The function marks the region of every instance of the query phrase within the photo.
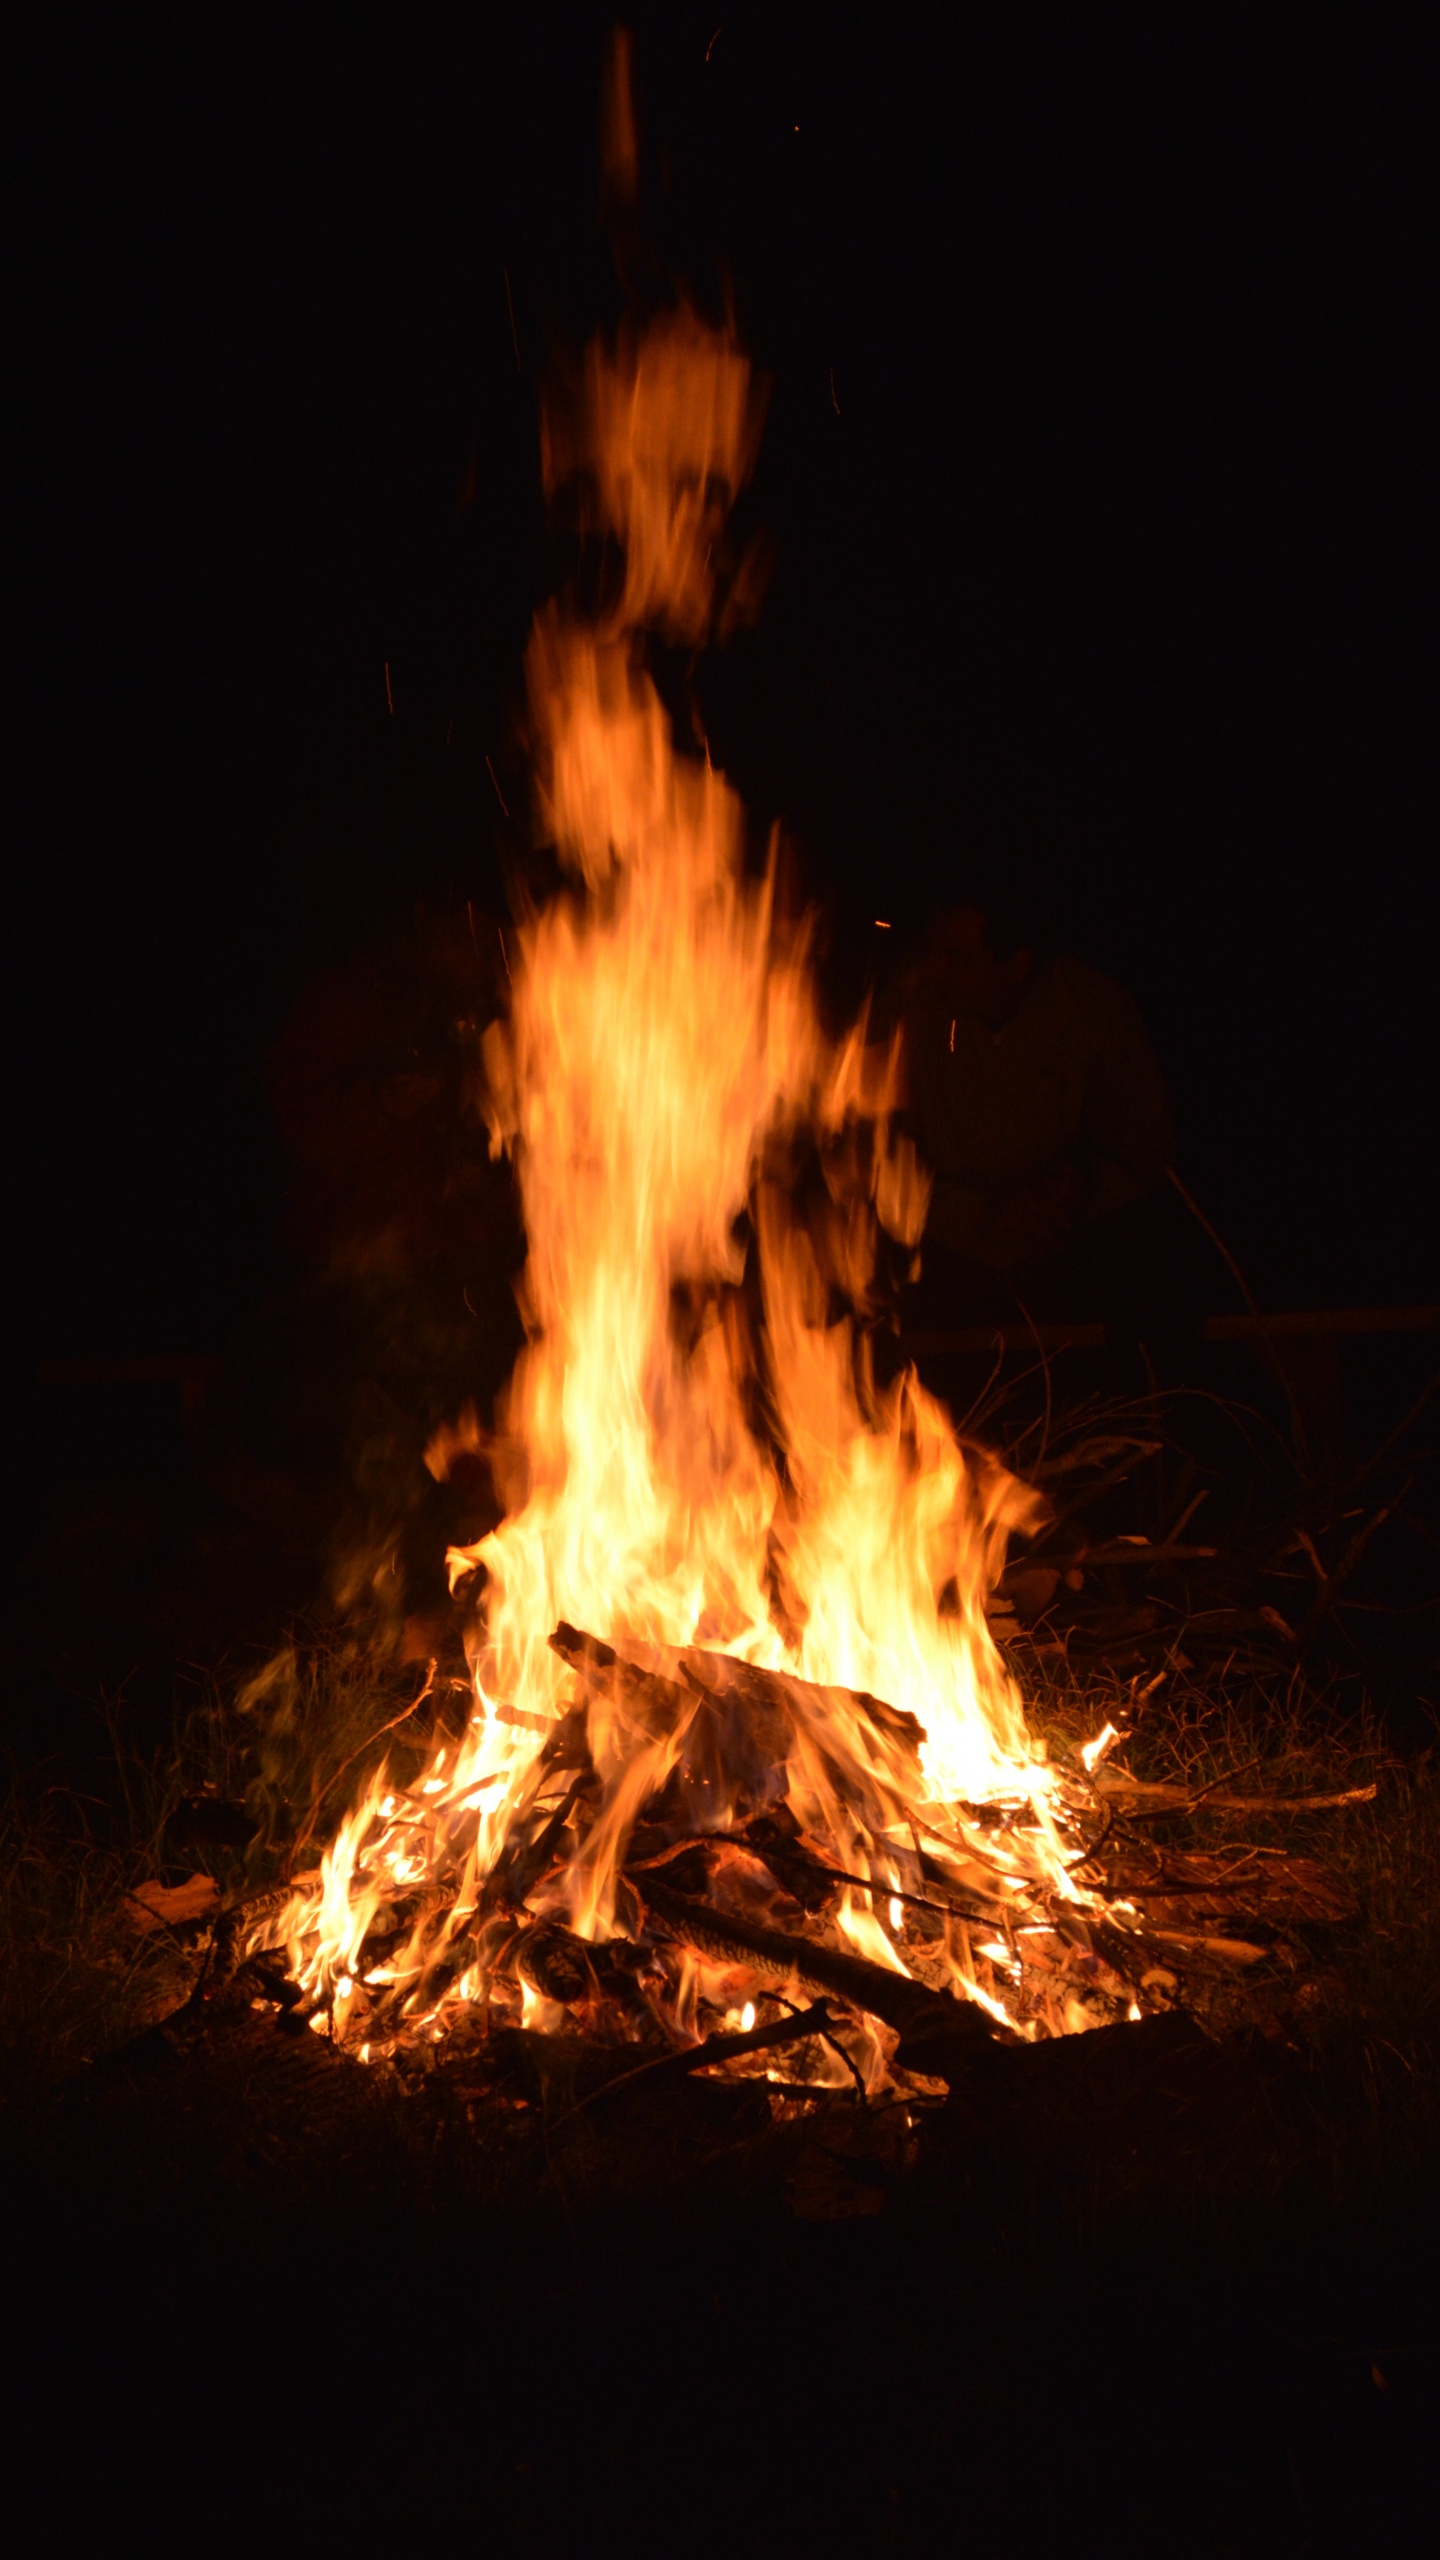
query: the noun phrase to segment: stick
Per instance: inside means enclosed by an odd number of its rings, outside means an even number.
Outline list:
[[[1309,1440],[1291,1378],[1284,1366],[1268,1324],[1261,1312],[1240,1266],[1193,1196],[1171,1166],[1166,1168],[1168,1178],[1184,1204],[1224,1260],[1243,1297],[1275,1375],[1289,1407],[1296,1452],[1304,1473],[1308,1476],[1311,1463]]]
[[[1297,1811],[1331,1809],[1374,1800],[1378,1792],[1376,1782],[1354,1789],[1327,1793],[1242,1795],[1216,1792],[1209,1788],[1196,1791],[1160,1784],[1152,1785],[1132,1780],[1117,1782],[1113,1776],[1108,1783],[1097,1781],[1097,1791],[1122,1804],[1130,1816],[1142,1819],[1172,1811],[1186,1812],[1200,1808],[1233,1811]]]
[[[555,2132],[598,2099],[643,2079],[677,2078],[735,2057],[813,2036],[823,2036],[835,2026],[824,1999],[808,2008],[773,2023],[746,2031],[711,2035],[697,2045],[651,2059],[609,2080],[583,2098],[555,2123]]]
[[[307,1844],[313,1832],[326,1796],[359,1757],[376,1742],[409,1720],[432,1693],[437,1667],[437,1657],[432,1657],[429,1661],[424,1685],[415,1699],[354,1749],[324,1783],[312,1801],[304,1826],[287,1851],[287,1865],[291,1865]]]
[[[1155,1543],[1126,1541],[1115,1541],[1086,1550],[1078,1550],[1070,1557],[1049,1556],[1027,1557],[1024,1562],[1047,1565],[1054,1570],[1101,1565],[1140,1564],[1162,1561],[1213,1559],[1219,1551],[1213,1547],[1167,1542]]]
[[[909,1907],[930,1913],[942,1919],[956,1917],[989,1920],[992,1913],[973,1902],[937,1904],[933,1900],[895,1885],[888,1885],[830,1865],[798,1848],[772,1851],[768,1845],[756,1846],[746,1843],[761,1862],[770,1866],[782,1886],[785,1881],[783,1870],[786,1864],[793,1864],[809,1874],[860,1888],[877,1901],[894,1899]]]

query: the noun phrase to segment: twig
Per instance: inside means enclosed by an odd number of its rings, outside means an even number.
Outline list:
[[[984,1385],[956,1426],[957,1434],[964,1434],[976,1416],[980,1414],[1003,1365],[1005,1355],[1003,1341],[998,1348],[990,1373]]]
[[[1209,1782],[1192,1796],[1192,1804],[1197,1804],[1213,1795],[1217,1791],[1232,1784],[1235,1779],[1263,1765],[1263,1755],[1254,1755],[1250,1761],[1240,1764],[1214,1781]]]
[[[1318,1590],[1314,1604],[1296,1639],[1305,1643],[1336,1608],[1340,1594],[1355,1571],[1370,1541],[1393,1512],[1395,1502],[1382,1506],[1349,1541],[1333,1572]],[[1411,1476],[1396,1498],[1396,1502],[1406,1499],[1414,1481]]]
[[[1116,1540],[1089,1550],[1077,1550],[1070,1562],[1077,1567],[1214,1559],[1220,1551],[1213,1547],[1167,1542],[1154,1544],[1129,1540]],[[1058,1567],[1060,1559],[1052,1557],[1051,1562]]]
[[[304,1826],[288,1849],[286,1863],[289,1868],[307,1844],[316,1824],[325,1798],[353,1763],[386,1734],[393,1731],[415,1714],[432,1692],[438,1663],[436,1658],[430,1658],[424,1686],[411,1704],[375,1731],[343,1760],[314,1797]]]
[[[867,2092],[863,2075],[848,2049],[834,2032],[821,2031],[820,2040],[828,2046],[844,2064],[854,2083],[857,2097],[863,2107],[867,2102]],[[773,1997],[795,2017],[801,2014],[792,2003],[786,2002],[781,1994],[777,1993]],[[816,2094],[832,2094],[831,2090],[825,2089]]]
[[[1066,1872],[1073,1873],[1093,1863],[1114,1827],[1118,1816],[1118,1810],[1116,1800],[1112,1798],[1105,1802],[1101,1828],[1093,1844],[1077,1859],[1070,1862]]]
[[[1038,1461],[1042,1464],[1048,1444],[1053,1416],[1053,1384],[1049,1360],[1032,1316],[1022,1301],[1018,1301],[1022,1316],[1034,1339],[1044,1380],[1045,1402]]]
[[[1032,1464],[1027,1471],[1042,1482],[1089,1465],[1101,1465],[1128,1451],[1131,1465],[1144,1456],[1155,1454],[1161,1444],[1127,1435],[1110,1435],[1086,1440],[1074,1449]]]
[[[785,1877],[778,1871],[787,1863],[794,1863],[812,1874],[860,1888],[876,1900],[894,1899],[910,1907],[942,1917],[976,1918],[988,1921],[992,1916],[991,1911],[970,1905],[950,1904],[938,1905],[926,1897],[894,1885],[882,1884],[853,1872],[836,1868],[797,1847],[793,1848],[774,1851],[774,1856],[763,1846],[750,1852],[770,1866],[783,1886]],[[658,1859],[647,1863],[654,1866],[663,1862]],[[633,1868],[636,1862],[626,1862]]]
[[[1152,1440],[1132,1443],[1128,1456],[1085,1486],[1074,1501],[1064,1511],[1059,1511],[1050,1527],[1049,1535],[1073,1519],[1103,1492],[1124,1481],[1145,1457],[1155,1455],[1163,1444]]]
[[[1372,1475],[1392,1449],[1408,1430],[1440,1387],[1440,1370],[1438,1368],[1401,1420],[1386,1437],[1362,1468],[1351,1479],[1345,1491],[1354,1493]]]
[[[1191,1499],[1177,1518],[1173,1520],[1166,1534],[1167,1542],[1171,1544],[1180,1538],[1184,1529],[1197,1510],[1208,1499],[1209,1487],[1202,1487]],[[1196,1554],[1208,1551],[1195,1550]]]
[[[1225,1261],[1255,1323],[1289,1407],[1297,1452],[1307,1477],[1310,1473],[1311,1457],[1308,1437],[1289,1375],[1280,1358],[1273,1335],[1257,1303],[1241,1268],[1217,1231],[1172,1167],[1167,1167],[1168,1178],[1185,1205]]]
[[[642,1857],[626,1856],[626,1871],[632,1875],[650,1872],[670,1863],[689,1850],[738,1843],[743,1839],[743,1832],[686,1833],[651,1856]],[[751,1854],[761,1854],[752,1850]]]
[[[599,2099],[644,2079],[677,2078],[739,2056],[814,2036],[826,2036],[835,2023],[823,1998],[804,2010],[751,2030],[710,2036],[694,2046],[650,2059],[610,2079],[577,2102],[554,2126],[555,2132]]]

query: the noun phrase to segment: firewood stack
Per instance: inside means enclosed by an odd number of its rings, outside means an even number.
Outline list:
[[[487,1873],[417,1787],[410,1802],[430,1863],[380,1899],[350,1975],[302,1994],[294,1925],[303,1880],[236,1905],[217,1924],[196,2001],[234,1984],[366,2063],[424,2048],[444,2060],[514,2028],[564,2039],[590,2056],[587,2102],[612,2087],[695,2074],[762,2080],[777,2112],[842,2091],[859,2098],[940,2095],[996,2043],[1015,2046],[1184,2008],[1224,2024],[1238,1986],[1280,1981],[1303,1959],[1288,1928],[1342,1915],[1334,1887],[1316,1862],[1272,1848],[1202,1850],[1175,1838],[1186,1814],[1238,1807],[1305,1810],[1373,1795],[1373,1786],[1322,1799],[1144,1786],[1114,1766],[1058,1768],[1047,1804],[1065,1856],[1043,1856],[1033,1800],[939,1807],[925,1797],[917,1720],[875,1697],[827,1689],[702,1648],[614,1647],[563,1623],[549,1641],[575,1676],[574,1701],[542,1742]],[[602,1924],[582,1935],[573,1927],[576,1872],[609,1858]],[[602,1767],[618,1718],[654,1750]]]

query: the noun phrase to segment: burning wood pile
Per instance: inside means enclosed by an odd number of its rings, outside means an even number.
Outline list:
[[[1333,1885],[1316,1862],[1277,1847],[1211,1852],[1152,1842],[1150,1825],[1208,1811],[1302,1812],[1372,1796],[1374,1787],[1298,1797],[1143,1784],[1103,1764],[1110,1731],[1027,1794],[921,1810],[923,1729],[903,1710],[700,1647],[632,1646],[627,1654],[562,1623],[550,1643],[574,1677],[575,1698],[532,1757],[484,1879],[475,1872],[476,1790],[438,1758],[418,1784],[389,1787],[373,1810],[393,1883],[371,1915],[349,1971],[312,1975],[309,1999],[262,1952],[289,1941],[303,1884],[242,1903],[219,1924],[204,1981],[213,1993],[238,1971],[361,2059],[452,2037],[464,2053],[502,2024],[581,2041],[602,2085],[737,2064],[783,2103],[839,2090],[916,2095],[955,2078],[993,2040],[1016,2044],[1186,2007],[1204,2009],[1250,1966],[1296,1959],[1285,1924],[1341,1916]],[[571,1927],[575,1866],[601,1857],[615,1843],[606,1932],[587,1938]],[[591,1738],[620,1729],[637,1747],[607,1779]],[[424,1879],[414,1888],[394,1843],[408,1840]],[[639,1794],[632,1773],[643,1753],[651,1789]]]
[[[665,649],[695,653],[742,609],[748,577],[727,546],[727,512],[754,459],[761,404],[739,346],[683,309],[592,352],[568,402],[545,421],[546,482],[573,492],[598,564],[599,612],[552,604],[537,618],[527,666],[540,833],[555,846],[567,885],[518,924],[510,1016],[485,1036],[484,1087],[493,1148],[512,1157],[530,1246],[522,1293],[528,1340],[494,1431],[469,1410],[434,1439],[434,1475],[484,1457],[506,1513],[495,1532],[449,1558],[467,1624],[464,1731],[375,1772],[318,1864],[220,1922],[206,1978],[212,1990],[243,1966],[360,2061],[517,2027],[607,2050],[613,2076],[713,2067],[764,2078],[779,2105],[835,2090],[932,2089],[989,2041],[1052,2038],[1165,2008],[1187,1970],[1243,1965],[1257,1949],[1214,1915],[1234,1907],[1237,1878],[1201,1856],[1146,1846],[1147,1794],[1106,1773],[1111,1727],[1062,1762],[1035,1736],[986,1617],[1012,1533],[1040,1517],[1039,1498],[959,1434],[912,1370],[882,1392],[870,1362],[880,1233],[913,1256],[924,1233],[927,1181],[895,1119],[903,1088],[897,1050],[823,1032],[808,977],[806,927],[780,913],[774,869],[747,865],[741,808],[707,754],[678,751],[655,671]],[[1323,1889],[1299,1865],[1256,1852],[1243,1871],[1249,1907],[1263,1914]]]

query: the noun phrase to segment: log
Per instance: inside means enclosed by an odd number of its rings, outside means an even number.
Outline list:
[[[693,1700],[682,1686],[631,1661],[605,1642],[561,1620],[548,1639],[549,1645],[570,1667],[596,1683],[618,1674],[627,1695],[642,1707],[657,1731],[673,1730],[676,1724],[693,1712]]]
[[[769,1698],[757,1699],[734,1682],[715,1688],[696,1677],[689,1658],[670,1648],[641,1648],[663,1659],[663,1669],[632,1660],[602,1641],[562,1622],[549,1638],[552,1648],[595,1689],[615,1689],[652,1735],[680,1736],[677,1761],[658,1797],[652,1800],[670,1827],[702,1833],[727,1828],[777,1800],[785,1793],[787,1763],[794,1730],[793,1712],[778,1718]]]
[[[818,1684],[788,1672],[778,1673],[712,1649],[693,1647],[654,1649],[673,1659],[675,1668],[714,1698],[729,1693],[769,1717],[778,1716],[786,1727],[793,1723],[796,1695],[820,1718],[832,1711],[833,1696],[843,1695],[862,1717],[893,1742],[917,1755],[926,1733],[916,1716],[869,1693],[847,1689],[841,1684]],[[561,1621],[548,1641],[572,1668],[597,1675],[620,1669],[628,1685],[638,1683],[643,1696],[651,1683],[670,1700],[686,1695],[666,1674],[643,1667],[602,1640]]]
[[[831,2036],[836,2023],[822,1999],[805,2010],[751,2030],[714,2034],[695,2045],[647,2060],[601,2084],[557,2122],[555,2130],[596,2101],[643,2079],[651,2083],[688,2076],[696,2071],[751,2053],[792,2043],[813,2036]]]
[[[991,2042],[994,2030],[978,2009],[855,1954],[793,1937],[670,1891],[647,1873],[637,1887],[650,1911],[670,1935],[721,1962],[743,1964],[775,1980],[793,1980],[818,1993],[837,1996],[895,2029],[908,2041],[974,2047]]]
[[[845,1698],[858,1713],[889,1740],[900,1744],[911,1754],[916,1756],[927,1735],[916,1716],[869,1693],[848,1689],[841,1683],[819,1684],[788,1672],[778,1673],[732,1656],[697,1647],[685,1648],[684,1664],[701,1668],[707,1685],[713,1683],[737,1693],[744,1699],[792,1721],[797,1696],[819,1720],[833,1712],[832,1701],[838,1695]]]
[[[197,1984],[197,1991],[209,1997],[229,1984],[246,1953],[246,1941],[252,1932],[284,1910],[301,1888],[290,1882],[269,1887],[227,1908],[216,1923],[209,1958]]]

